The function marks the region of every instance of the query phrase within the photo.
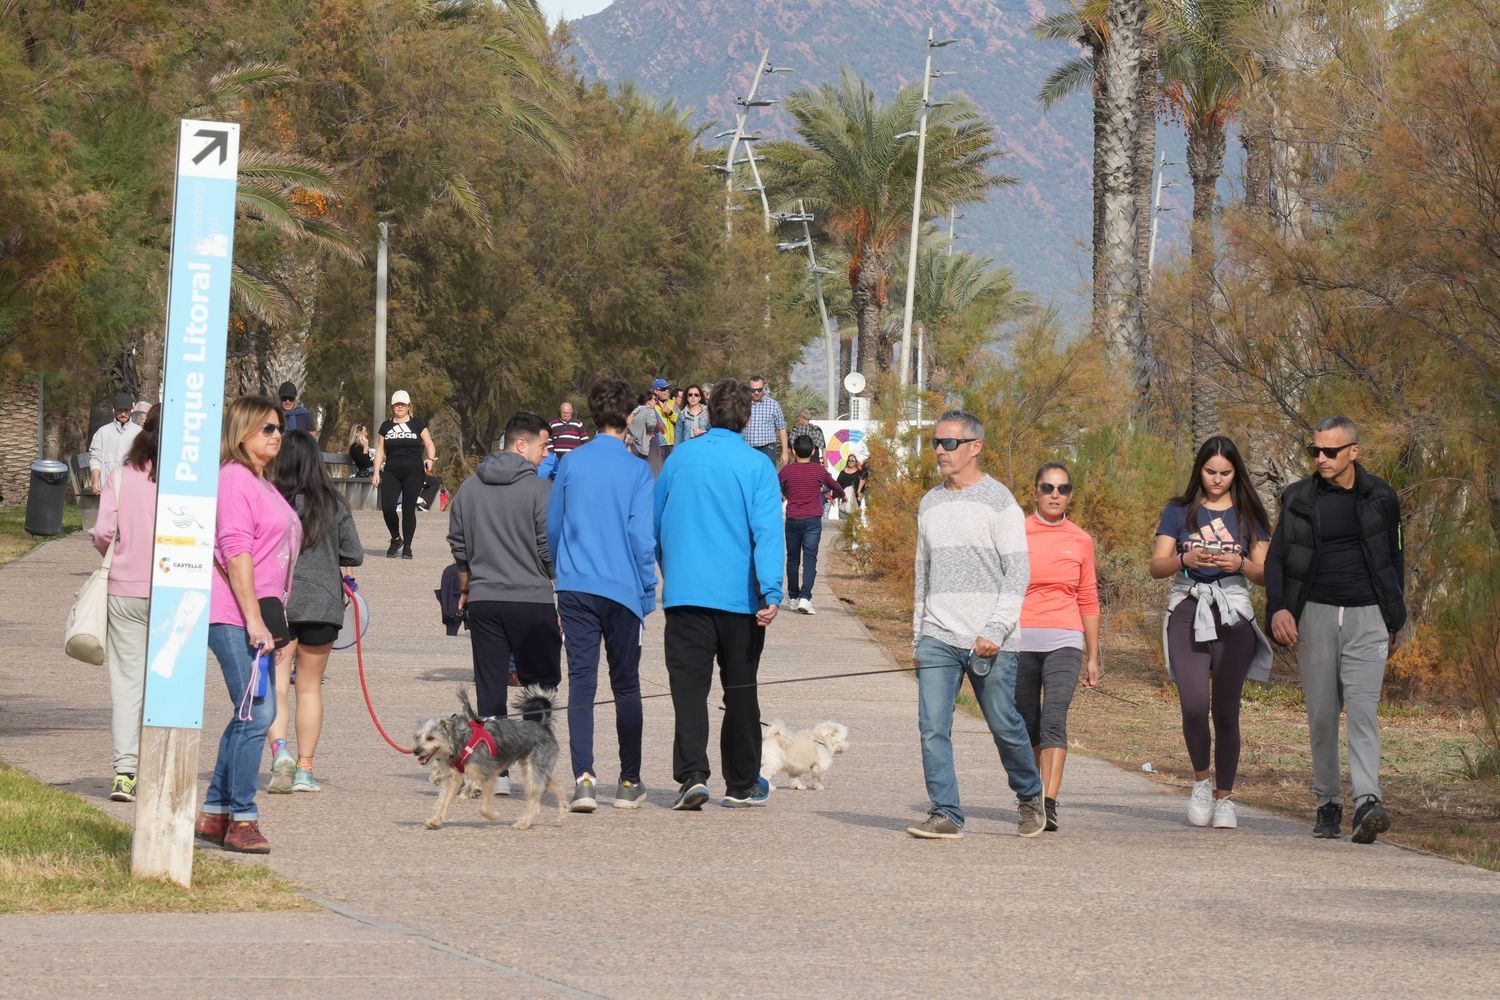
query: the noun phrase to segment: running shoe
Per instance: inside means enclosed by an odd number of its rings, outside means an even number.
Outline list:
[[[597,804],[595,794],[595,780],[592,774],[586,772],[575,781],[575,789],[569,800],[569,811],[579,813],[592,813],[596,808]]]
[[[1046,821],[1043,795],[1039,794],[1029,799],[1018,799],[1018,835],[1025,838],[1037,837],[1045,831]]]
[[[638,809],[646,798],[646,791],[642,783],[620,780],[613,802],[615,808],[628,809]]]
[[[945,815],[939,812],[931,812],[921,824],[909,826],[906,832],[913,837],[919,839],[961,839],[963,835],[961,828]]]
[[[1213,793],[1212,784],[1209,778],[1194,782],[1188,809],[1188,817],[1191,824],[1198,827],[1205,827],[1209,825],[1213,814]]]
[[[1342,816],[1342,808],[1339,803],[1330,801],[1318,806],[1315,826],[1313,830],[1313,837],[1321,839],[1337,839],[1340,835],[1340,831]]]
[[[321,786],[314,778],[310,769],[297,766],[291,785],[291,792],[321,792]]]
[[[137,778],[135,774],[115,774],[113,781],[111,791],[109,796],[110,800],[120,802],[134,802],[137,783]]]
[[[1225,797],[1216,800],[1213,808],[1212,821],[1212,827],[1216,829],[1237,829],[1237,820],[1236,811],[1231,798]]]
[[[271,778],[267,787],[268,792],[278,794],[289,794],[292,790],[292,785],[296,769],[296,759],[289,753],[284,750],[275,755],[271,767]]]
[[[704,803],[711,797],[707,787],[701,780],[690,779],[681,785],[678,795],[671,808],[677,811],[699,811]]]
[[[1360,844],[1369,844],[1375,842],[1378,834],[1388,831],[1391,827],[1390,816],[1377,797],[1372,796],[1356,807],[1351,837],[1352,842]]]

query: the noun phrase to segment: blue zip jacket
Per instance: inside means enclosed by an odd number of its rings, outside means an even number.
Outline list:
[[[547,514],[547,535],[555,566],[555,589],[601,596],[619,603],[643,619],[656,607],[656,577],[651,503],[652,477],[649,464],[628,453],[622,440],[602,434],[568,453],[567,461],[557,463]]]
[[[663,607],[691,606],[748,614],[782,601],[785,548],[780,489],[774,466],[765,455],[750,448],[740,433],[715,427],[707,433],[676,445],[668,457],[655,486],[654,518],[658,556],[663,574]]]

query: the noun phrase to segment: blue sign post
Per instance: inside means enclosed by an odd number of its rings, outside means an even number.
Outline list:
[[[165,351],[165,367],[145,692],[132,867],[136,876],[168,877],[184,885],[190,884],[198,738],[202,728],[222,412],[236,199],[239,126],[231,123],[182,120],[179,129]]]

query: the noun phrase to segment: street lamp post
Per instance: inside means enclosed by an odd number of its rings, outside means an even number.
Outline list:
[[[911,356],[911,334],[921,214],[921,202],[925,157],[925,141],[928,113],[932,106],[929,101],[931,80],[934,76],[932,69],[932,50],[955,43],[956,39],[934,40],[934,32],[930,26],[927,39],[926,56],[923,75],[922,106],[917,133],[918,149],[913,201],[910,244],[901,341],[901,358],[899,368],[900,386],[903,394],[910,381]]]
[[[749,110],[755,107],[768,107],[776,104],[775,100],[755,97],[763,76],[774,73],[791,72],[790,68],[772,66],[769,61],[769,49],[765,49],[757,66],[749,92],[745,98],[735,100],[741,109],[736,115],[736,124],[733,132],[721,133],[720,137],[729,136],[730,141],[723,172],[726,176],[726,241],[732,236],[733,186],[737,152],[742,141],[747,142],[747,161],[750,165],[754,182],[753,190],[759,191],[762,204],[765,230],[770,232],[770,212],[763,184],[760,179],[752,148],[749,144],[759,138],[745,135],[745,126]]]
[[[834,273],[831,269],[817,264],[810,226],[815,217],[806,211],[803,200],[799,198],[796,213],[779,213],[774,217],[781,222],[796,222],[802,224],[803,238],[797,241],[778,244],[778,250],[806,249],[809,263],[809,272],[813,279],[822,330],[824,336],[827,371],[827,419],[835,420],[837,416],[838,384],[838,350],[835,332],[829,320],[822,284],[823,275]]]
[[[372,432],[382,424],[385,410],[387,310],[388,288],[388,223],[382,222],[378,225],[379,233],[376,280],[373,399],[373,420],[370,426]]]

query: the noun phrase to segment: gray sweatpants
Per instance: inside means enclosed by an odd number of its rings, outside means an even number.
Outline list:
[[[1367,796],[1379,796],[1380,747],[1377,714],[1388,651],[1388,634],[1379,606],[1346,608],[1308,602],[1298,622],[1298,663],[1308,715],[1315,790],[1319,805],[1341,799],[1341,779],[1339,725],[1341,709],[1347,713],[1350,776],[1356,802]]]
[[[109,673],[112,710],[113,767],[116,774],[133,774],[137,773],[146,667],[147,641],[149,625],[149,600],[144,598],[108,596],[108,622],[106,640],[106,661]]]

